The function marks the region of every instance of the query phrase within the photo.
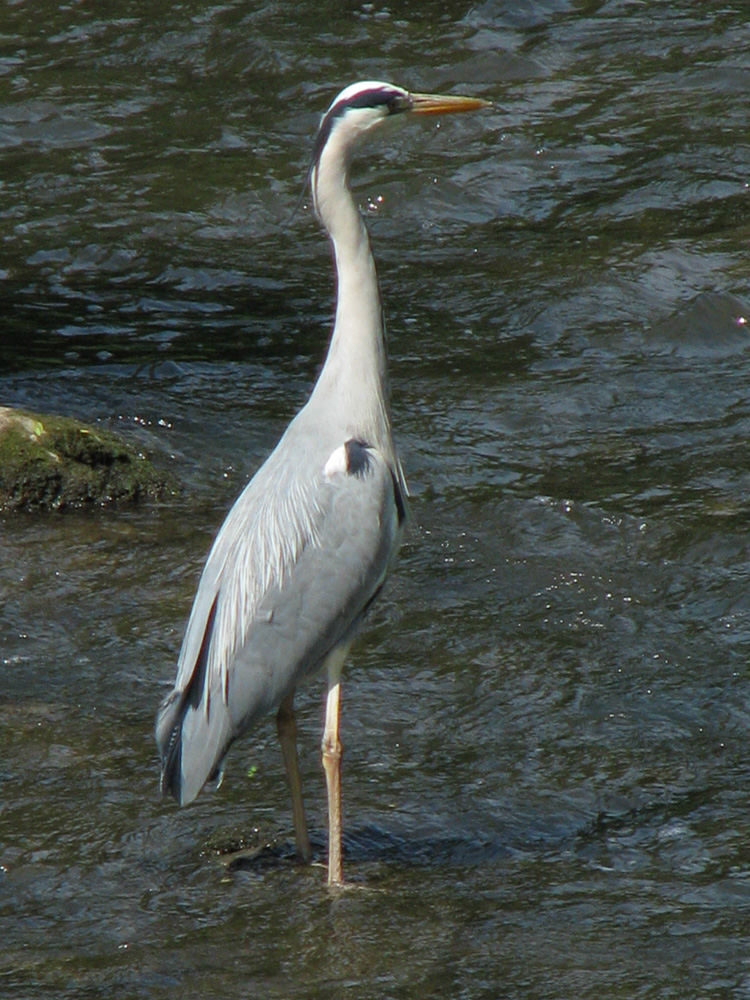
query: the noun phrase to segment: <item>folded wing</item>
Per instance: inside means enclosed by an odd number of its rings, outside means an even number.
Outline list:
[[[191,801],[218,770],[231,742],[262,715],[274,709],[305,675],[318,670],[330,651],[349,642],[360,618],[381,587],[398,548],[404,505],[401,486],[383,455],[360,441],[349,440],[334,450],[324,462],[291,469],[278,448],[239,497],[216,538],[201,578],[179,659],[175,687],[158,711],[156,733],[162,756],[162,788],[183,803]]]

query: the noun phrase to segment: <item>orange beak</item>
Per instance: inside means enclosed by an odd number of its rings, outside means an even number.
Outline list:
[[[410,109],[414,114],[440,114],[472,111],[492,107],[492,103],[482,99],[470,97],[460,96],[411,93],[409,96],[411,104]]]

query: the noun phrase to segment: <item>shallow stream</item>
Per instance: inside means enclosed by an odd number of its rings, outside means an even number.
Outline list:
[[[0,13],[0,403],[98,421],[138,442],[185,484],[181,497],[157,506],[0,517],[0,994],[20,1000],[118,998],[623,998],[750,997],[750,257],[750,17],[745,2],[527,2],[383,4],[42,3],[8,2]],[[360,160],[354,184],[370,226],[389,323],[394,421],[413,495],[412,522],[399,567],[350,661],[343,693],[345,871],[356,887],[331,897],[320,866],[302,870],[291,862],[291,816],[273,722],[232,750],[223,787],[182,811],[158,798],[153,713],[170,683],[190,603],[212,537],[234,499],[306,397],[324,354],[334,293],[328,246],[305,205],[295,215],[318,117],[342,85],[370,77],[421,90],[472,93],[496,102],[492,112],[406,126],[383,137]],[[324,861],[325,791],[319,760],[323,683],[316,682],[298,697],[303,778],[317,856]],[[256,859],[228,866],[216,847],[270,844]]]

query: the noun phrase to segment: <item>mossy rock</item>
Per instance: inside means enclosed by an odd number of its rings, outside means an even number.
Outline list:
[[[106,504],[118,501],[156,500],[177,491],[170,476],[157,470],[145,456],[108,431],[92,428],[70,418],[42,415],[0,406],[0,509],[57,509]]]

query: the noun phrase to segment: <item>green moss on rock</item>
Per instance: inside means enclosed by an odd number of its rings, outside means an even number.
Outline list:
[[[70,418],[48,416],[0,407],[0,508],[11,509],[49,508],[56,509],[121,501],[154,500],[176,491],[172,478],[157,470],[147,458],[108,431],[92,428]]]

